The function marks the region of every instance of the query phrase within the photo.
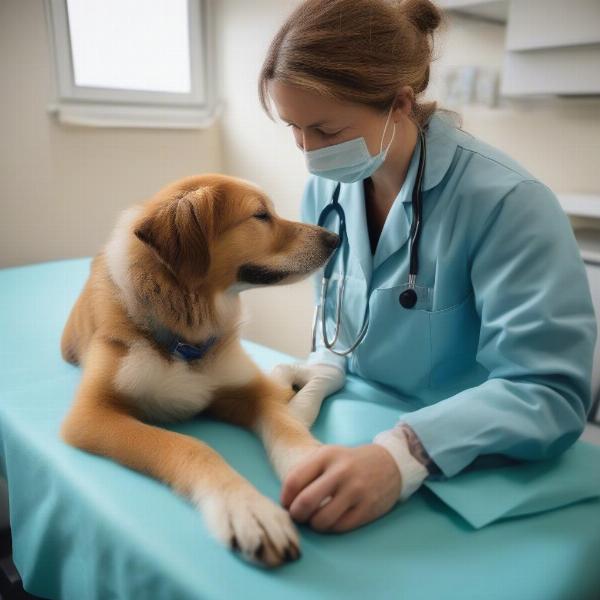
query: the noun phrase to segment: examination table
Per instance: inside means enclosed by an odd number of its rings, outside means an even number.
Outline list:
[[[469,470],[449,480],[431,481],[408,501],[375,522],[346,534],[321,534],[300,525],[302,558],[273,571],[251,566],[216,543],[208,534],[199,512],[163,484],[108,460],[67,446],[58,437],[59,426],[73,398],[81,371],[61,360],[59,343],[63,325],[89,271],[89,258],[0,270],[0,470],[8,480],[14,560],[28,593],[61,600],[114,599],[311,599],[520,600],[600,600],[600,448],[579,442],[560,457],[545,462]],[[409,406],[389,390],[351,377],[345,389],[326,400],[313,431],[323,442],[350,445],[368,443],[377,432],[392,426]],[[217,450],[262,492],[278,502],[280,485],[257,438],[247,431],[203,417],[167,428],[197,437]],[[265,370],[291,357],[246,341],[245,348]]]

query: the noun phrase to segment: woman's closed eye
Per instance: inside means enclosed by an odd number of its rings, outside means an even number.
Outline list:
[[[335,137],[340,134],[343,130],[339,130],[334,132],[329,132],[316,129],[317,133],[322,137],[327,139]]]
[[[344,129],[344,128],[334,131],[327,131],[319,128],[315,128],[314,131],[321,137],[326,139],[335,137],[341,133]],[[298,126],[292,123],[288,123],[286,127],[291,127],[294,132],[301,130]]]

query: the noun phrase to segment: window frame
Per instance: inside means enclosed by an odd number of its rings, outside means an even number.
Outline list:
[[[187,0],[188,12],[190,62],[190,93],[184,93],[78,86],[75,82],[68,17],[67,0],[45,0],[47,26],[49,34],[50,52],[54,73],[54,93],[56,100],[47,107],[62,123],[93,126],[128,127],[205,128],[212,124],[220,112],[220,106],[215,93],[216,81],[214,24],[212,0]]]

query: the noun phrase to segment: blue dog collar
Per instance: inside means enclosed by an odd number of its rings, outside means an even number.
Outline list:
[[[167,352],[178,359],[190,362],[202,359],[214,345],[218,339],[216,336],[212,336],[199,344],[191,344],[184,341],[173,333],[163,328],[161,331],[155,332],[155,341],[160,345],[167,350]]]
[[[202,359],[217,341],[216,337],[213,336],[198,345],[194,345],[183,342],[179,339],[175,339],[169,348],[169,352],[173,355],[188,362]]]

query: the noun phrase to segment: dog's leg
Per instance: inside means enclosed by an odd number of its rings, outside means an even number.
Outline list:
[[[85,366],[82,381],[72,408],[61,428],[61,436],[67,443],[90,452],[109,457],[128,467],[147,474],[170,485],[175,491],[187,498],[201,510],[208,528],[217,539],[227,546],[240,550],[247,560],[269,566],[275,566],[299,556],[299,539],[288,513],[278,505],[262,495],[244,478],[228,465],[220,455],[203,443],[190,437],[142,422],[126,409],[126,400],[119,396],[112,383],[121,359],[128,350],[122,345],[94,338],[85,356]]]
[[[62,333],[61,342],[61,353],[64,360],[72,364],[78,364],[80,360],[80,354],[78,324],[80,318],[82,301],[82,295],[80,294],[70,313]]]
[[[322,445],[310,432],[306,426],[297,416],[293,415],[289,407],[276,400],[264,402],[255,422],[254,429],[261,438],[273,467],[281,480],[284,480],[291,469]]]
[[[95,326],[92,308],[90,305],[90,299],[93,294],[93,287],[92,280],[94,276],[94,267],[92,267],[92,272],[85,285],[72,308],[62,333],[61,342],[61,353],[65,361],[74,364],[78,364],[83,362],[83,356],[94,334]]]
[[[207,412],[218,418],[255,431],[262,440],[270,460],[279,478],[283,480],[291,469],[321,445],[312,435],[301,419],[292,414],[288,402],[295,393],[291,387],[286,387],[260,373],[250,384],[240,388],[220,391],[214,403],[208,408]]]

